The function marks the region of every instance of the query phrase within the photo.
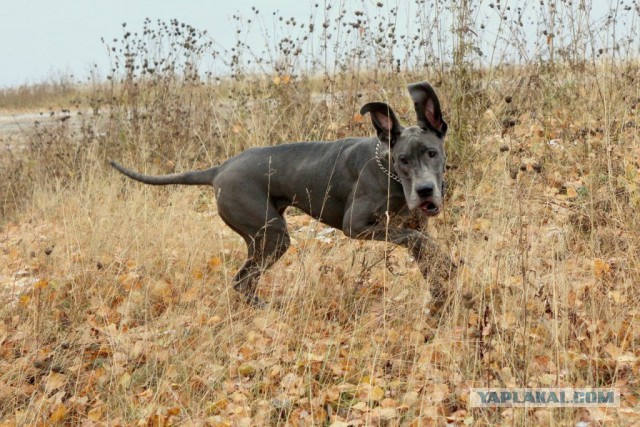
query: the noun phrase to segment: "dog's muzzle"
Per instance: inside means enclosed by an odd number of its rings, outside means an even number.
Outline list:
[[[421,186],[415,189],[415,191],[420,200],[419,207],[424,214],[428,216],[435,216],[439,214],[441,209],[441,196],[434,194],[436,193],[435,188],[436,190],[435,184],[429,183]]]

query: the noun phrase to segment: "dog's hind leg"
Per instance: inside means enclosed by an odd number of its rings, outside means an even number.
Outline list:
[[[242,293],[250,304],[257,305],[263,305],[262,301],[256,296],[256,285],[262,273],[274,264],[286,251],[290,245],[290,241],[285,220],[275,207],[270,206],[267,211],[266,220],[264,216],[259,221],[264,224],[258,228],[247,222],[248,217],[244,216],[244,221],[240,223],[232,218],[224,217],[225,222],[245,239],[248,251],[248,258],[234,277],[234,289]]]

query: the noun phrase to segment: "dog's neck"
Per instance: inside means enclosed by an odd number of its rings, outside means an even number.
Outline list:
[[[377,142],[375,151],[376,161],[380,169],[391,179],[401,183],[400,179],[396,172],[390,157],[390,150],[388,149],[386,144],[378,140]]]

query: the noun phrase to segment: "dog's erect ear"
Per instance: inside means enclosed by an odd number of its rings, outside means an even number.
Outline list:
[[[366,103],[361,109],[359,114],[364,115],[370,113],[373,124],[377,132],[380,141],[393,145],[397,136],[401,133],[403,129],[396,117],[394,112],[386,103],[378,102]]]
[[[448,128],[447,124],[443,119],[440,104],[437,96],[434,90],[429,83],[424,82],[408,85],[408,90],[414,103],[414,107],[416,112],[418,126],[424,129],[428,129],[433,131],[440,137],[444,137]]]

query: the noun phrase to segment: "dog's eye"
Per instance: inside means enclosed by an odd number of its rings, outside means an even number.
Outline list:
[[[437,155],[438,154],[437,151],[433,150],[430,150],[428,153],[429,157],[431,158],[435,158]]]
[[[408,158],[405,156],[400,156],[398,159],[399,162],[404,165],[407,165],[409,162]]]

